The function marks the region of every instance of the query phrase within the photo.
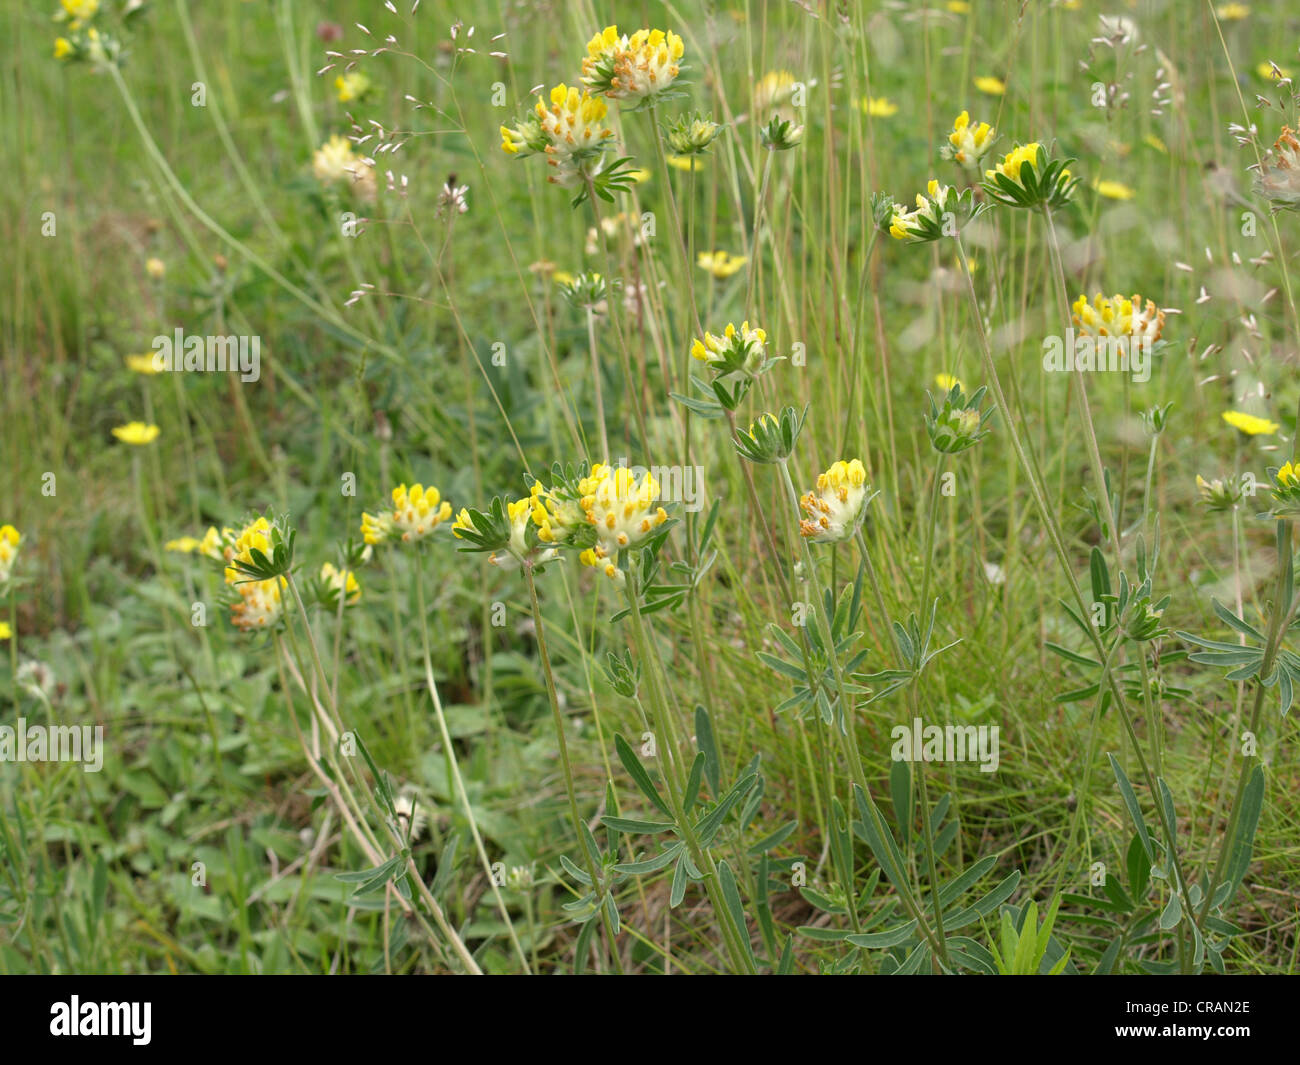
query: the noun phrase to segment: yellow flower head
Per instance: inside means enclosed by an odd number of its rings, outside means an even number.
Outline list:
[[[658,506],[659,484],[649,471],[639,478],[626,467],[613,468],[605,464],[593,464],[589,475],[579,482],[580,505],[588,521],[596,530],[598,544],[579,555],[583,564],[599,568],[612,579],[619,580],[623,577],[616,563],[619,550],[637,548],[660,525],[668,519],[663,506]]]
[[[637,102],[661,93],[669,87],[679,74],[679,65],[684,53],[684,44],[680,36],[672,32],[655,29],[641,29],[630,35],[620,35],[616,26],[610,25],[590,39],[582,65],[582,83],[594,92],[614,98]]]
[[[1250,7],[1242,3],[1233,2],[1222,5],[1216,9],[1216,14],[1221,21],[1235,21],[1245,19],[1250,13]]]
[[[549,105],[539,96],[534,108],[543,133],[549,141],[545,149],[549,164],[557,170],[548,180],[561,185],[574,185],[599,172],[599,157],[605,142],[614,132],[604,124],[609,110],[605,100],[586,91],[560,83],[549,94]]]
[[[154,353],[144,353],[125,356],[125,363],[130,371],[143,375],[154,375],[160,372],[154,361]]]
[[[166,270],[166,265],[162,259],[155,257],[151,257],[146,260],[145,266],[146,272],[151,279],[156,280],[160,280],[165,276]]]
[[[722,335],[718,336],[707,332],[693,342],[690,352],[693,358],[706,364],[719,374],[740,373],[754,375],[762,368],[766,360],[766,331],[759,327],[751,328],[749,321],[744,321],[739,329],[732,323],[728,323]]]
[[[374,201],[377,191],[377,181],[374,168],[354,152],[351,142],[344,136],[335,134],[313,154],[313,173],[318,180],[325,184],[345,184],[354,188],[358,196],[366,202]]]
[[[256,549],[269,557],[272,551],[271,524],[264,516],[256,519],[237,533],[232,531],[224,552],[227,563],[224,573],[226,582],[239,597],[232,606],[231,622],[243,632],[272,627],[283,616],[282,590],[288,583],[283,576],[261,581],[246,579],[234,564],[236,560],[251,564],[253,560],[252,551]]]
[[[539,482],[535,482],[530,500],[532,521],[538,530],[537,537],[544,544],[559,544],[567,542],[587,523],[586,513],[579,500],[566,493],[558,492],[553,489],[544,489]]]
[[[940,373],[935,376],[934,381],[935,385],[942,390],[945,394],[951,391],[954,386],[960,387],[964,393],[966,390],[964,385],[959,379],[952,375],[947,373]]]
[[[334,84],[339,102],[346,103],[361,99],[371,88],[370,79],[361,71],[353,70],[336,77]]]
[[[1005,82],[995,76],[978,76],[974,81],[974,85],[977,90],[988,95],[1004,95],[1006,87]]]
[[[450,504],[442,499],[439,490],[432,485],[426,489],[420,483],[409,488],[402,484],[392,490],[392,508],[374,515],[363,513],[361,530],[366,544],[374,545],[395,538],[405,543],[417,542],[431,535],[439,525],[451,517],[452,511]]]
[[[328,561],[321,566],[320,578],[324,585],[338,595],[342,596],[346,604],[351,605],[357,603],[361,597],[361,589],[354,573],[350,570],[340,570]]]
[[[55,39],[53,54],[55,58],[60,60],[65,59],[72,54],[74,50],[72,44],[66,37],[61,36]]]
[[[1290,68],[1280,66],[1270,61],[1262,61],[1256,68],[1257,75],[1262,79],[1271,81],[1289,79],[1293,76]]]
[[[675,169],[686,171],[698,171],[702,169],[704,165],[704,161],[702,157],[698,155],[687,156],[669,155],[665,157],[667,164]]]
[[[1018,146],[1008,153],[1004,157],[994,170],[986,170],[986,177],[992,178],[996,172],[1004,175],[1019,183],[1021,167],[1027,162],[1036,166],[1036,158],[1040,146],[1038,142],[1032,142],[1027,144]]]
[[[943,154],[964,166],[974,167],[990,148],[995,138],[995,130],[987,122],[971,123],[968,111],[964,110],[955,119],[953,129],[948,138],[948,144],[943,147]]]
[[[609,94],[612,98],[639,101],[658,94],[667,89],[679,74],[679,63],[684,53],[684,45],[681,37],[672,32],[655,29],[640,29],[629,38],[626,47],[615,60]]]
[[[194,553],[200,548],[202,541],[194,537],[186,536],[167,541],[164,546],[164,550],[173,552],[184,553]]]
[[[1131,200],[1136,194],[1134,189],[1122,183],[1112,180],[1098,180],[1093,181],[1093,188],[1100,195],[1106,198],[1120,200]]]
[[[1280,427],[1278,423],[1243,412],[1230,410],[1222,413],[1223,420],[1229,425],[1248,436],[1269,435],[1277,432]]]
[[[0,525],[0,585],[6,584],[10,577],[17,555],[21,537],[18,531],[12,524]]]
[[[123,426],[113,427],[112,432],[115,437],[123,442],[131,445],[140,446],[146,445],[152,442],[158,437],[160,430],[156,424],[148,424],[138,421],[132,421]]]
[[[77,30],[86,22],[94,18],[99,8],[99,0],[61,0],[62,10],[57,17],[67,21],[70,29]]]
[[[869,97],[858,101],[859,108],[866,114],[872,117],[887,118],[897,114],[899,107],[886,97]]]
[[[1156,308],[1153,302],[1135,294],[1129,297],[1118,294],[1107,297],[1098,292],[1090,305],[1085,296],[1080,295],[1072,306],[1074,324],[1081,332],[1093,337],[1132,338],[1141,341],[1148,340],[1153,343],[1161,337],[1165,318],[1164,312]]]
[[[800,534],[809,540],[821,543],[839,542],[852,538],[865,514],[868,492],[865,467],[857,458],[847,462],[839,460],[818,477],[816,490],[803,494],[799,503],[807,517],[800,520]]]
[[[784,70],[768,72],[754,88],[754,110],[760,115],[766,116],[770,112],[783,112],[791,115],[790,107],[800,84],[791,72]]]
[[[744,267],[747,262],[747,257],[734,256],[727,252],[719,250],[712,252],[699,252],[698,257],[698,266],[711,274],[715,279],[722,280],[731,277]]]

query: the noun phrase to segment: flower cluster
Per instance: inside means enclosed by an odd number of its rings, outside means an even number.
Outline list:
[[[287,583],[285,576],[277,576],[262,580],[249,579],[238,564],[253,566],[273,554],[273,526],[265,516],[257,518],[237,533],[230,533],[225,545],[224,554],[227,564],[224,572],[226,582],[239,597],[231,606],[231,620],[235,627],[244,632],[271,628],[283,617],[283,590]]]
[[[1243,500],[1244,490],[1239,478],[1234,475],[1207,481],[1198,474],[1196,480],[1201,500],[1211,512],[1230,511],[1236,508]]]
[[[766,355],[767,334],[763,329],[756,327],[751,329],[749,322],[745,320],[739,329],[732,323],[728,323],[720,337],[707,332],[693,342],[690,353],[693,358],[704,363],[719,375],[742,373],[751,377],[758,375],[771,364]]]
[[[947,375],[939,375],[952,381],[941,405],[935,403],[933,396],[929,396],[930,412],[924,417],[928,434],[935,450],[944,454],[958,454],[976,445],[988,434],[994,413],[994,408],[981,412],[980,405],[986,389],[981,388],[968,398],[961,384]]]
[[[1059,208],[1069,202],[1078,183],[1078,178],[1072,177],[1068,167],[1069,160],[1053,160],[1043,145],[1036,141],[1013,148],[993,169],[986,170],[983,188],[993,201],[1007,206],[1029,208],[1044,207]]]
[[[580,505],[588,521],[596,529],[597,543],[580,554],[582,564],[599,568],[610,578],[621,580],[622,574],[617,565],[619,551],[639,546],[659,526],[667,520],[666,510],[658,504],[659,484],[649,471],[639,478],[627,467],[612,468],[605,464],[593,464],[589,475],[579,483]]]
[[[978,208],[974,207],[972,189],[960,192],[951,186],[941,186],[935,178],[928,182],[926,194],[917,194],[914,209],[908,211],[900,204],[894,205],[889,228],[890,234],[896,239],[910,243],[924,243],[958,235],[960,228],[978,214]]]
[[[432,534],[453,513],[450,504],[443,499],[437,487],[415,484],[408,489],[407,484],[400,484],[391,492],[392,506],[375,514],[363,512],[361,530],[366,545],[379,545],[395,540],[405,543],[419,542]]]
[[[583,565],[595,567],[617,582],[625,579],[619,564],[620,552],[637,549],[667,520],[667,513],[658,502],[660,487],[652,473],[638,475],[627,467],[593,463],[583,472],[555,466],[550,487],[533,479],[528,496],[511,502],[495,497],[485,511],[463,507],[452,526],[453,535],[466,544],[461,550],[492,553],[488,561],[500,565],[510,561],[526,568],[538,568],[558,558],[562,549],[576,550]]]
[[[66,62],[88,61],[96,63],[115,62],[120,54],[120,46],[117,40],[93,24],[99,12],[100,0],[61,0],[60,10],[54,15],[54,20],[64,26],[65,32],[56,38],[53,47],[53,55],[58,60]]]
[[[630,35],[619,35],[616,25],[610,25],[590,39],[582,65],[582,83],[593,92],[610,98],[638,103],[658,97],[668,89],[678,77],[684,46],[681,37],[673,32],[656,29],[641,29]]]
[[[866,481],[866,471],[861,461],[855,458],[847,462],[839,460],[817,478],[815,491],[806,492],[800,499],[800,505],[807,517],[800,520],[800,534],[808,540],[819,543],[838,543],[852,538],[862,521],[871,498]]]
[[[985,122],[972,125],[968,111],[963,110],[956,118],[952,132],[948,135],[948,143],[941,147],[942,157],[950,159],[965,167],[974,168],[991,147],[996,137],[995,129]]]
[[[335,134],[313,154],[313,172],[317,180],[327,185],[343,184],[354,188],[357,196],[361,201],[368,203],[375,201],[377,190],[377,180],[375,171],[369,161],[357,154],[348,138]]]
[[[1272,497],[1276,504],[1272,509],[1273,516],[1280,518],[1300,516],[1300,466],[1289,460],[1285,465],[1277,469],[1269,468],[1268,472],[1274,483]]]
[[[1090,305],[1085,295],[1080,295],[1072,306],[1073,323],[1082,332],[1093,337],[1127,337],[1140,341],[1155,342],[1161,338],[1166,315],[1149,299],[1144,302],[1139,294],[1127,297],[1117,294],[1107,298],[1098,292]]]

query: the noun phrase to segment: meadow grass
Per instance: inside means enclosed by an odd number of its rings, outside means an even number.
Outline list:
[[[128,17],[106,0],[83,26],[28,4],[6,6],[0,134],[17,179],[4,184],[0,519],[22,537],[0,560],[0,724],[103,726],[103,771],[40,761],[0,765],[0,967],[6,972],[1294,972],[1300,875],[1290,658],[1296,406],[1298,148],[1288,154],[1300,20],[1285,4],[1116,3],[481,4],[155,3]],[[559,167],[500,150],[555,84],[578,85],[590,39],[612,23],[680,34],[680,71],[661,94],[590,111],[608,143]],[[1044,371],[1044,341],[1090,325],[1095,293],[1135,296],[1130,316],[1159,332],[1149,374]],[[260,340],[257,380],[228,373],[137,373],[126,362],[176,331]],[[895,760],[895,727],[997,727],[998,763]],[[1017,207],[984,171],[1032,141],[1028,166],[1051,186]],[[996,130],[978,163],[940,156],[961,110]],[[369,91],[343,102],[334,79],[359,73]],[[113,432],[136,420],[159,431],[141,444]]]

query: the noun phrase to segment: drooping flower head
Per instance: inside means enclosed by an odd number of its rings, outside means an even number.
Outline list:
[[[991,147],[996,137],[995,131],[986,121],[972,125],[968,111],[964,110],[956,117],[952,131],[948,137],[948,143],[942,147],[941,154],[968,168],[974,168]]]
[[[816,490],[805,493],[800,500],[800,506],[807,516],[800,521],[800,534],[811,542],[826,543],[842,542],[852,537],[863,519],[870,498],[865,469],[860,460],[855,458],[847,462],[841,460],[836,462],[826,471],[818,476]]]

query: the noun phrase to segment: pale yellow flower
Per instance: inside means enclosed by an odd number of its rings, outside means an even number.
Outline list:
[[[899,109],[897,105],[886,97],[870,97],[857,101],[859,108],[866,114],[872,117],[887,118],[897,114]]]
[[[1106,198],[1118,200],[1131,200],[1136,194],[1134,189],[1118,181],[1095,179],[1092,186],[1097,193]]]
[[[156,424],[148,424],[138,421],[132,421],[123,426],[115,427],[112,430],[113,435],[122,442],[132,445],[141,446],[151,443],[158,437],[160,430]]]
[[[1222,419],[1229,425],[1248,436],[1269,435],[1276,433],[1280,428],[1279,424],[1271,420],[1235,410],[1222,412]]]
[[[697,263],[699,267],[707,271],[716,279],[722,280],[732,276],[744,267],[747,261],[746,257],[734,256],[727,252],[719,250],[712,252],[699,252]]]
[[[143,375],[154,375],[160,372],[154,362],[154,353],[125,355],[125,363],[130,371]]]
[[[1006,89],[1006,85],[1004,81],[996,77],[986,75],[978,77],[974,80],[974,85],[976,89],[982,93],[989,95],[1003,95]]]

